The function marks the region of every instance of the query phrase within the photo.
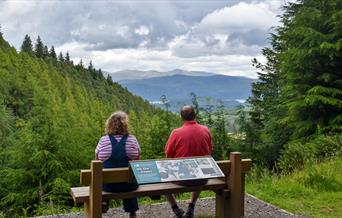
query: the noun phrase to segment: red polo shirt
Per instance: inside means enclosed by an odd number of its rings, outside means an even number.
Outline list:
[[[165,147],[165,153],[168,158],[188,157],[195,156],[201,156],[210,155],[212,150],[212,141],[210,132],[208,127],[199,124],[195,121],[185,121],[182,127],[174,129],[169,137],[169,138]]]

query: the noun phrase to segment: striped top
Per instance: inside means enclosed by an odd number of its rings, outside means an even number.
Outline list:
[[[108,135],[101,137],[97,146],[95,150],[95,152],[97,155],[99,160],[104,161],[110,158],[110,157],[112,153],[112,147],[110,139]],[[141,150],[136,138],[132,135],[129,135],[127,139],[125,149],[126,147],[126,153],[128,158],[132,160],[134,160],[139,159]],[[115,139],[119,142],[121,140],[122,136],[123,135],[114,135]]]

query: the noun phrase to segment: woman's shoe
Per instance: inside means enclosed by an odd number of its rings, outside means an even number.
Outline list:
[[[107,202],[102,202],[102,213],[106,213],[109,209],[109,206]]]
[[[129,214],[129,218],[137,218],[136,213],[134,212]]]

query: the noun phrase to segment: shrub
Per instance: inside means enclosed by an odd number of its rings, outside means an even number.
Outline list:
[[[309,165],[315,162],[321,162],[328,159],[342,156],[342,134],[338,135],[329,136],[321,135],[310,141],[305,143],[298,141],[289,143],[282,153],[281,159],[278,163],[279,168],[285,173],[291,172],[297,169],[299,170],[304,169],[305,165]]]

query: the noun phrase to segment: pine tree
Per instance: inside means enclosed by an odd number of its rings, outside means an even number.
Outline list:
[[[100,68],[98,71],[98,77],[102,80],[104,80],[104,76],[102,71]]]
[[[214,144],[213,157],[217,160],[221,160],[225,157],[226,153],[228,150],[229,143],[229,139],[227,133],[226,126],[225,113],[223,101],[219,100],[214,114],[215,118],[213,124],[212,132]]]
[[[113,84],[113,80],[110,74],[108,74],[106,80],[108,84]]]
[[[60,52],[58,57],[58,61],[62,63],[63,61],[64,63],[64,58],[62,52]]]
[[[88,66],[88,71],[89,71],[93,78],[93,79],[97,79],[97,75],[98,76],[96,71],[93,66],[91,59]]]
[[[40,36],[38,36],[35,46],[35,48],[34,52],[36,56],[36,57],[41,58],[45,57],[44,56],[44,45],[41,40]]]
[[[43,57],[46,58],[49,56],[49,51],[47,46],[45,44],[43,51]]]
[[[197,95],[193,92],[191,92],[190,95],[192,103],[193,107],[194,105],[196,115],[197,115],[196,117],[196,121],[200,123],[202,122],[201,115],[200,116],[200,111]]]
[[[65,58],[65,62],[69,64],[71,63],[69,52],[67,51]]]
[[[76,66],[76,67],[79,71],[83,71],[84,69],[83,61],[81,58],[79,62]]]
[[[21,52],[25,52],[31,55],[33,54],[33,48],[31,38],[26,34],[22,44],[21,47]]]
[[[54,46],[51,46],[49,53],[49,56],[54,59],[56,60],[57,58],[56,52],[55,51]]]

